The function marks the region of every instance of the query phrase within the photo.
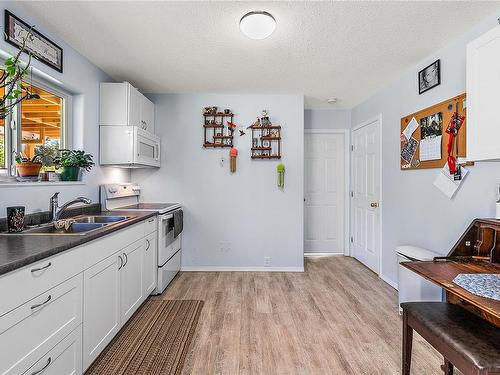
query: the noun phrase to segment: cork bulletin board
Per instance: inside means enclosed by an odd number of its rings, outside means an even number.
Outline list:
[[[401,166],[401,170],[407,170],[437,168],[443,168],[447,160],[447,145],[449,137],[446,130],[455,111],[460,115],[466,116],[466,93],[457,96],[422,110],[408,115],[401,119],[400,129],[401,151],[400,156]],[[466,157],[466,126],[467,120],[465,120],[459,130],[453,149],[457,157]],[[418,125],[414,122],[412,123],[417,128],[412,132],[408,128],[414,117]],[[412,134],[407,138],[408,134]]]

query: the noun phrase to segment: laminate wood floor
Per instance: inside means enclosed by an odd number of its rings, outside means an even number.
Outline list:
[[[199,320],[196,336],[182,374],[387,374],[400,374],[401,321],[397,306],[397,292],[357,261],[348,257],[324,257],[320,258],[305,258],[305,273],[227,272],[181,272],[159,298],[166,299],[188,299],[203,300],[205,304]],[[412,374],[442,374],[439,368],[442,360],[439,354],[418,335],[414,335]]]

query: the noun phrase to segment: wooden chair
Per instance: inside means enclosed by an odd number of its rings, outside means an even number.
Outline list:
[[[459,306],[447,303],[435,302],[412,302],[401,304],[403,313],[402,375],[410,375],[413,329],[417,332],[439,352],[444,356],[443,372],[447,375],[452,375],[454,366],[460,370],[464,375],[500,375],[500,329]]]

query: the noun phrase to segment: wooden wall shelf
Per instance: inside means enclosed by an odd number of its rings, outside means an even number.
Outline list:
[[[220,113],[203,113],[204,121],[203,127],[204,133],[203,147],[208,148],[228,148],[233,147],[233,136],[234,130],[228,127],[227,121],[233,123],[233,113],[225,114],[227,113],[218,112]]]
[[[281,125],[272,125],[266,113],[263,117],[259,118],[255,123],[248,127],[252,131],[252,136],[251,159],[281,159]]]

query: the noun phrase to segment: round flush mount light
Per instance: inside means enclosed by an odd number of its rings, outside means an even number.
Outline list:
[[[276,21],[274,17],[269,13],[264,11],[253,11],[244,15],[240,20],[240,29],[243,34],[248,37],[255,40],[261,40],[266,38],[270,36],[274,31],[276,27]]]
[[[336,104],[338,100],[337,98],[330,98],[326,100],[328,101],[327,102],[330,104]]]

